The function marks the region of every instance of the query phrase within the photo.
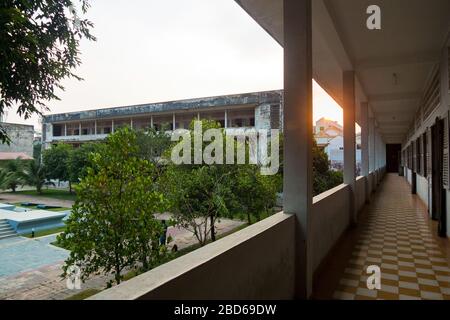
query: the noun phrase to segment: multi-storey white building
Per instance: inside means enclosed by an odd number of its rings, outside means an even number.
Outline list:
[[[152,127],[158,130],[169,130],[181,128],[187,128],[193,119],[210,119],[218,121],[225,128],[253,128],[260,129],[279,128],[282,121],[282,91],[261,92],[211,97],[156,103],[144,104],[110,108],[48,115],[43,116],[42,140],[44,149],[60,141],[78,146],[82,143],[104,139],[108,134],[121,127],[127,125],[136,129],[143,129]]]

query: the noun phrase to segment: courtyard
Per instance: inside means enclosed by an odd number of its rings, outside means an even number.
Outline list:
[[[20,236],[0,240],[0,284],[0,299],[41,300],[57,300],[66,299],[87,290],[102,291],[112,276],[95,275],[83,283],[80,290],[68,289],[65,280],[61,278],[63,262],[69,255],[69,251],[51,244],[56,241],[57,234],[52,234],[43,237],[31,238]],[[197,241],[191,232],[175,226],[170,226],[167,233],[173,239],[169,245],[170,248],[176,243],[179,249],[189,251],[190,247],[195,248]],[[241,221],[222,219],[217,225],[217,236],[225,235],[238,229],[245,223]],[[170,214],[165,213],[158,216],[159,220],[172,218]]]

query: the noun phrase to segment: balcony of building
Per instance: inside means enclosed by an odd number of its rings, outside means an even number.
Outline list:
[[[238,0],[238,4],[284,48],[284,170],[283,211],[268,218],[96,295],[90,299],[290,299],[297,298],[376,299],[449,299],[450,281],[448,240],[450,218],[448,170],[449,72],[449,37],[450,3],[446,0],[428,2],[416,0],[389,1],[331,0]],[[312,81],[313,77],[342,107],[344,115],[344,184],[317,196],[312,196]],[[366,283],[368,265],[380,266],[381,272],[381,290],[368,290]],[[355,174],[355,123],[361,127],[361,177]],[[380,30],[366,22],[379,8],[381,19]]]
[[[172,112],[163,112],[144,114],[131,117],[123,117],[106,119],[93,117],[89,119],[81,121],[74,121],[47,123],[49,129],[44,142],[51,143],[63,142],[72,143],[76,143],[103,140],[110,134],[122,127],[127,126],[133,129],[146,131],[152,128],[158,131],[170,132],[175,129],[188,129],[192,121],[202,119],[213,120],[219,123],[221,127],[229,131],[271,126],[269,124],[263,124],[262,122],[271,120],[261,118],[258,114],[259,110],[255,105],[249,106],[233,106],[227,107],[221,106],[213,107],[199,111],[187,110],[179,110]]]

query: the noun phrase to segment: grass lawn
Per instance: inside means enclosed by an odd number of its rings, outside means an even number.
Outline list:
[[[76,195],[75,193],[71,193],[67,190],[53,189],[44,189],[43,188],[42,193],[39,193],[35,190],[26,190],[16,191],[15,195],[16,194],[31,195],[29,196],[42,197],[53,198],[63,200],[70,200],[75,201],[76,199]]]
[[[87,289],[67,298],[64,300],[83,300],[100,292],[102,290],[96,289]]]
[[[57,227],[59,228],[55,228],[41,231],[36,231],[35,234],[35,238],[38,237],[49,235],[62,232],[65,230],[65,227]],[[31,238],[31,233],[27,234],[23,234],[22,236],[29,238]]]

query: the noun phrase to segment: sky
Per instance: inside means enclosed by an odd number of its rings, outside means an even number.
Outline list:
[[[283,48],[256,23],[253,19],[232,0],[94,0],[86,16],[95,24],[92,33],[98,38],[96,42],[82,41],[80,46],[82,65],[74,71],[85,80],[66,79],[62,83],[66,91],[56,91],[61,100],[48,101],[49,110],[45,114],[58,113],[191,98],[271,90],[283,89]],[[314,120],[324,117],[342,122],[342,108],[315,83],[313,89]],[[12,108],[5,117],[7,122],[34,124],[36,130],[40,131],[39,116],[27,120],[21,119]]]

